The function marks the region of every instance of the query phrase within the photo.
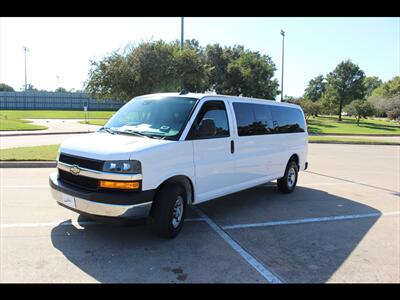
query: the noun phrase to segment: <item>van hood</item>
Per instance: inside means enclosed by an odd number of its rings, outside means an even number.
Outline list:
[[[135,159],[135,152],[137,152],[152,148],[169,143],[174,142],[170,140],[163,140],[123,134],[112,134],[105,132],[94,132],[96,133],[84,134],[81,136],[68,139],[61,144],[59,152],[67,154],[99,160],[124,160]]]

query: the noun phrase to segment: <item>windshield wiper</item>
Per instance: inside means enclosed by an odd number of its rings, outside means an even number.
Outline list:
[[[137,131],[132,130],[128,129],[126,129],[122,131],[119,130],[115,132],[121,133],[125,133],[134,135],[147,138],[151,138],[149,136],[144,134]]]
[[[164,136],[153,134],[151,134],[147,135],[153,138],[162,140],[166,138],[166,136]]]
[[[107,127],[104,126],[100,128],[99,127],[98,131],[102,131],[103,130],[111,134],[116,134],[116,132],[111,129]]]

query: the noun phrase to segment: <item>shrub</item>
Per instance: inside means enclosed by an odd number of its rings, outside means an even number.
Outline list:
[[[343,109],[346,112],[356,117],[357,121],[357,126],[359,126],[359,122],[360,118],[365,118],[374,114],[374,109],[373,105],[369,102],[364,100],[354,100]]]

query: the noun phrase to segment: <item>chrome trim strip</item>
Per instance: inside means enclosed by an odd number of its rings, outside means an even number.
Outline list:
[[[116,173],[106,172],[79,167],[80,171],[79,174],[75,174],[78,176],[80,175],[83,176],[97,179],[106,180],[127,181],[142,180],[142,174],[122,174]],[[64,171],[69,172],[70,172],[70,168],[74,167],[74,165],[73,165],[58,161],[57,164],[57,168]]]
[[[91,201],[76,197],[74,197],[75,203],[75,210],[94,215],[111,217],[132,218],[140,218],[148,216],[152,205],[152,201],[133,205],[123,205],[109,204]],[[63,195],[68,195],[53,188],[51,188],[51,193],[53,197],[58,203],[63,204]]]

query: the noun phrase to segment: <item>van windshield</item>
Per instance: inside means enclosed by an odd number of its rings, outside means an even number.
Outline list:
[[[172,139],[177,138],[181,130],[185,124],[193,107],[198,98],[180,97],[162,97],[151,96],[149,97],[142,97],[134,98],[126,104],[106,123],[105,127],[117,132],[129,133],[151,137],[159,137]]]

